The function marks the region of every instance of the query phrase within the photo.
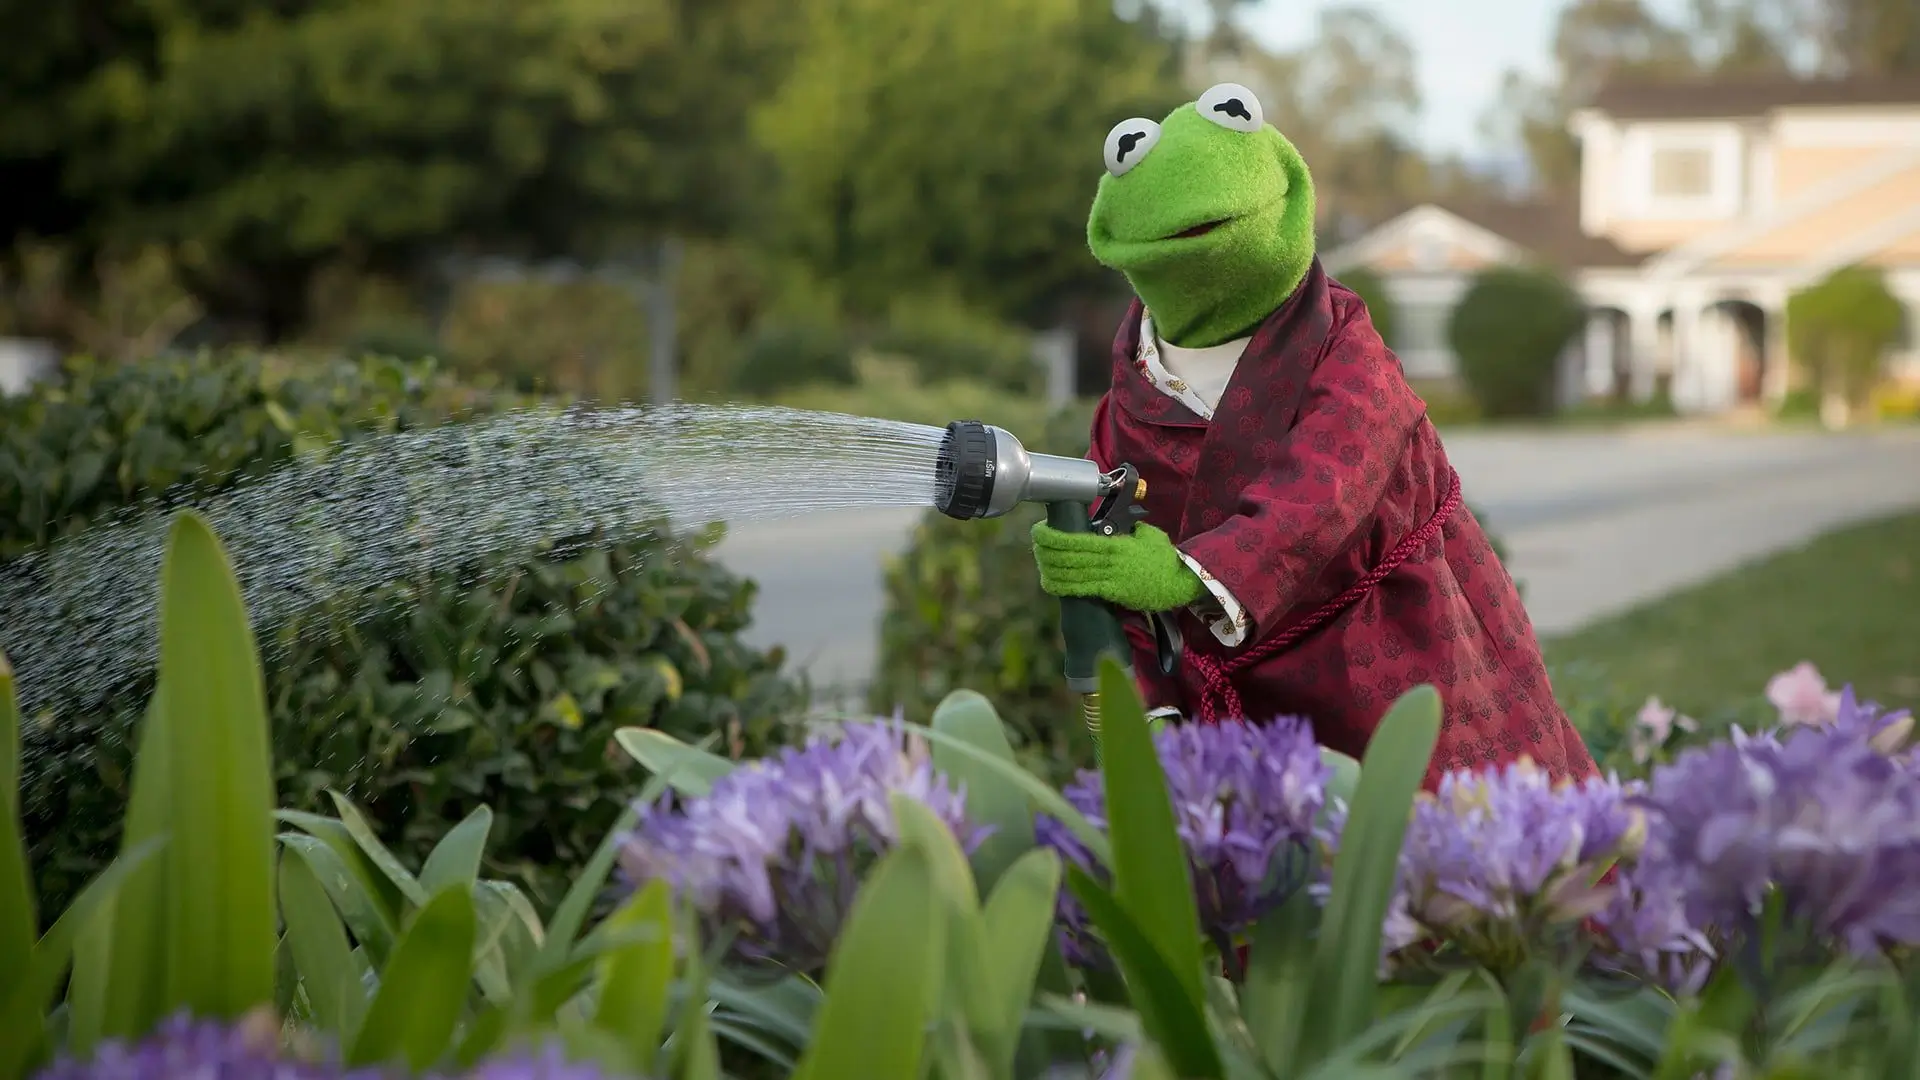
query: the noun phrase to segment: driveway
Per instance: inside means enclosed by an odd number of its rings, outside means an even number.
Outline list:
[[[1510,549],[1509,569],[1525,582],[1528,608],[1541,634],[1554,635],[1806,540],[1840,525],[1920,505],[1920,429],[1841,435],[1744,432],[1658,425],[1625,431],[1558,433],[1457,432],[1445,440],[1468,497]],[[760,582],[761,589],[751,641],[782,645],[820,684],[846,686],[864,682],[871,668],[882,599],[879,577],[882,559],[905,548],[919,510],[890,510],[826,514],[742,526],[718,549],[721,561]]]

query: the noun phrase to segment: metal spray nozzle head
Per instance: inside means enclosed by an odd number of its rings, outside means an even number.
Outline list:
[[[1105,494],[1109,478],[1090,460],[1031,453],[1008,431],[976,421],[956,421],[948,425],[936,459],[934,505],[942,514],[962,520],[1002,516],[1022,502],[1069,502],[1092,505]]]

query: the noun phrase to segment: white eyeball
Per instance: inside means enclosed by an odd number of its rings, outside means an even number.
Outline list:
[[[1111,175],[1118,177],[1132,169],[1159,141],[1162,127],[1152,119],[1132,118],[1121,122],[1111,129],[1105,141],[1104,153],[1105,165]]]
[[[1205,118],[1228,129],[1246,133],[1257,133],[1264,125],[1263,107],[1251,90],[1239,84],[1221,83],[1210,88],[1197,99],[1195,107]]]

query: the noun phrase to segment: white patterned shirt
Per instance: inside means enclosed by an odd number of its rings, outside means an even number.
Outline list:
[[[1149,314],[1142,311],[1137,366],[1149,383],[1210,423],[1228,383],[1252,338],[1242,338],[1205,348],[1189,349],[1168,344],[1157,337]],[[1251,629],[1251,621],[1243,605],[1203,567],[1183,552],[1180,557],[1204,583],[1210,599],[1195,605],[1193,611],[1211,630],[1222,644],[1232,648],[1244,643]]]

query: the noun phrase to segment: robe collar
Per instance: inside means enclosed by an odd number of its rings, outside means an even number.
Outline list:
[[[1319,359],[1333,322],[1327,277],[1316,255],[1302,281],[1289,298],[1256,328],[1215,410],[1214,426],[1246,427],[1241,418],[1257,414],[1256,427],[1267,430],[1283,418],[1280,431],[1291,427],[1311,371]],[[1144,305],[1137,297],[1131,304],[1114,342],[1111,395],[1116,404],[1141,422],[1170,427],[1206,428],[1210,423],[1155,385],[1142,355],[1141,324]]]

